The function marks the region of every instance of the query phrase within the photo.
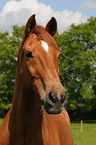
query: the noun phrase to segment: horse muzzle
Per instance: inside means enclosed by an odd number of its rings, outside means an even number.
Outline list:
[[[47,101],[41,100],[47,113],[50,114],[58,114],[62,112],[63,108],[67,101],[67,92],[65,90],[61,90],[63,91],[58,93],[54,90],[50,90],[47,95],[46,100]]]

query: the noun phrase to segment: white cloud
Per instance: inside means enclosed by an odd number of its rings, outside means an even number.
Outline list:
[[[28,19],[32,14],[36,14],[37,23],[43,26],[47,25],[46,24],[52,16],[56,17],[58,24],[58,29],[59,33],[61,33],[65,30],[73,23],[77,24],[76,25],[82,22],[86,22],[86,21],[88,17],[84,15],[79,12],[72,12],[67,10],[61,11],[54,11],[49,4],[49,6],[47,6],[42,3],[40,3],[36,0],[22,0],[19,2],[18,2],[14,0],[6,3],[0,14],[0,31],[4,32],[4,31],[8,30],[6,31],[12,32],[12,26],[16,24],[19,26],[25,25]]]
[[[87,1],[83,3],[77,8],[80,10],[84,10],[91,9],[89,10],[95,9],[96,11],[96,2],[92,2],[89,0],[85,0]]]

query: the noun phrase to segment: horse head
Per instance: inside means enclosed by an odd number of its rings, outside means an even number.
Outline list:
[[[61,52],[53,38],[54,34],[55,35],[57,28],[57,23],[55,18],[53,16],[51,19],[47,24],[45,28],[38,25],[36,25],[35,15],[32,15],[29,19],[26,25],[26,27],[23,35],[23,39],[20,46],[18,54],[19,59],[18,66],[20,77],[22,81],[22,85],[23,89],[25,89],[28,94],[31,93],[35,92],[36,96],[37,97],[41,97],[39,98],[44,106],[45,109],[48,114],[57,114],[62,112],[60,111],[62,111],[67,99],[67,95],[66,91],[62,85],[59,78],[59,69],[58,58],[61,53]]]

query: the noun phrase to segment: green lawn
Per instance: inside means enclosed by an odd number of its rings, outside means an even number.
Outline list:
[[[96,123],[83,123],[83,125],[82,134],[80,131],[80,127],[81,129],[80,124],[81,123],[71,123],[71,128],[73,139],[73,145],[96,145]],[[3,120],[4,119],[0,119],[0,126],[1,124]]]
[[[80,130],[81,126],[80,128],[80,123],[71,123],[71,130],[73,138],[73,145],[96,145],[96,123],[83,123],[83,125],[82,134]]]

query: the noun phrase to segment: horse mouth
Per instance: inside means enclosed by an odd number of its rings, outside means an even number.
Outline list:
[[[46,112],[49,114],[60,114],[62,112],[63,108],[64,107],[57,109],[53,110],[55,109],[50,109],[50,110],[45,108]]]

